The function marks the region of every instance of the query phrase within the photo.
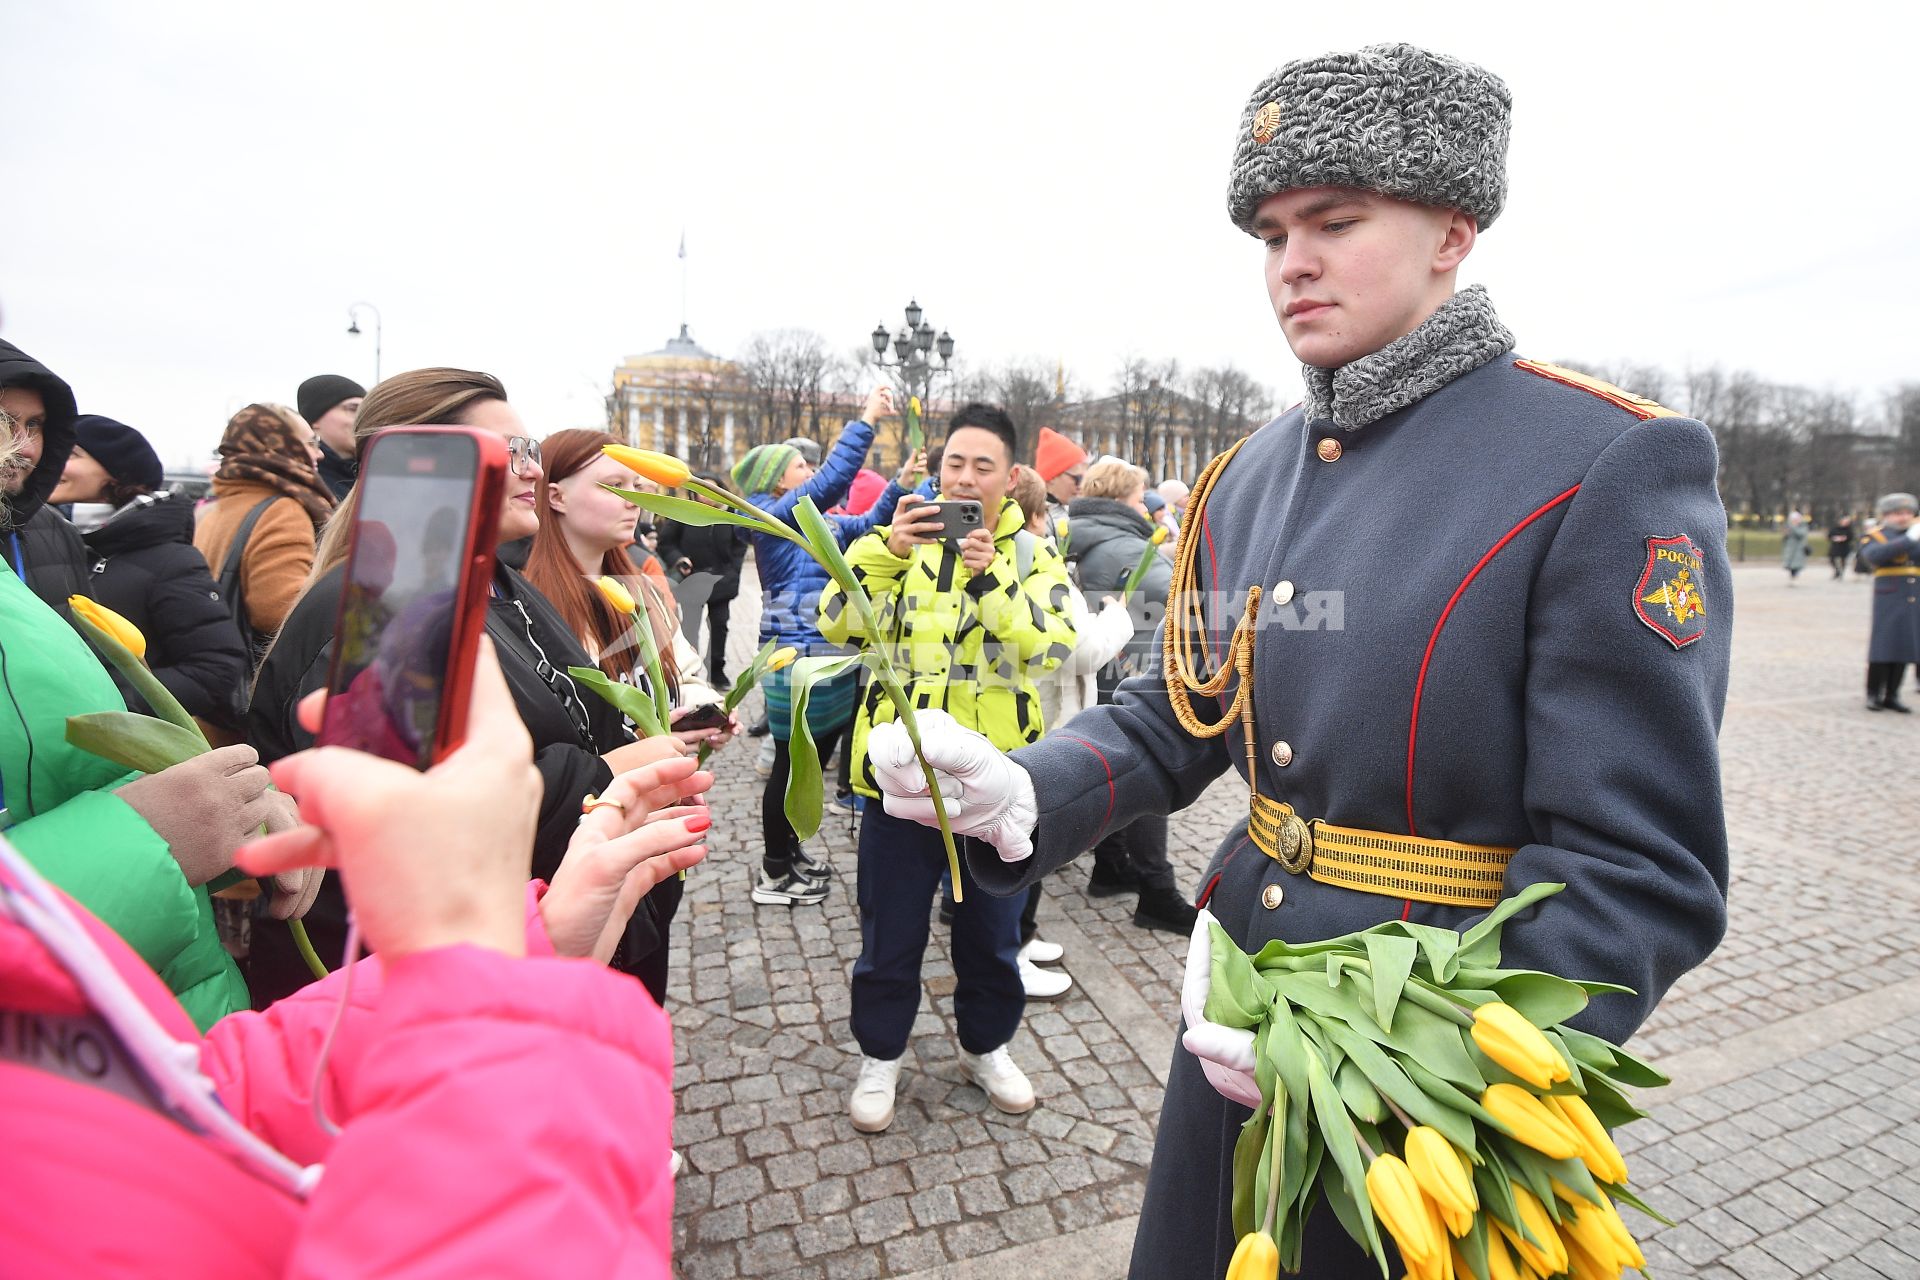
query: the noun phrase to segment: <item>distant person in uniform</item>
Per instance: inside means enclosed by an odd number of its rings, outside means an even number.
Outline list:
[[[1163,631],[1169,662],[1122,682],[1113,700],[1010,756],[933,709],[919,713],[921,736],[975,883],[990,893],[1018,894],[1119,827],[1191,805],[1230,768],[1246,786],[1247,808],[1205,868],[1199,902],[1247,952],[1277,938],[1301,944],[1398,919],[1457,930],[1536,881],[1567,886],[1509,923],[1503,962],[1633,989],[1595,997],[1575,1025],[1624,1041],[1677,979],[1711,953],[1725,930],[1728,857],[1716,739],[1727,689],[1731,592],[1714,439],[1705,426],[1596,379],[1519,357],[1484,288],[1458,288],[1460,266],[1505,204],[1510,92],[1485,69],[1402,43],[1293,62],[1258,84],[1241,115],[1228,195],[1232,223],[1263,241],[1265,283],[1283,335],[1304,366],[1306,401],[1214,460],[1192,488]],[[1235,1138],[1258,1100],[1251,1035],[1204,1019],[1213,956],[1204,914],[1190,946],[1183,1013],[1131,1262],[1132,1280],[1220,1280],[1236,1247],[1231,1214]],[[905,733],[878,725],[870,737],[871,765],[891,815],[933,823],[933,806]],[[1305,1223],[1301,1274],[1321,1280],[1400,1274],[1397,1258],[1369,1262],[1323,1203]],[[1501,874],[1494,886],[1448,870],[1463,845]],[[1633,176],[1593,172],[1594,193],[1633,190]],[[1385,840],[1397,853],[1384,870],[1364,852]]]
[[[1897,696],[1908,663],[1920,663],[1920,531],[1915,530],[1916,497],[1909,493],[1892,493],[1881,498],[1876,506],[1881,524],[1864,538],[1860,554],[1873,575],[1874,595],[1867,682],[1867,709],[1910,713],[1912,709]]]
[[[1834,580],[1844,579],[1847,564],[1853,555],[1855,547],[1855,529],[1852,515],[1843,515],[1828,530],[1828,556]]]

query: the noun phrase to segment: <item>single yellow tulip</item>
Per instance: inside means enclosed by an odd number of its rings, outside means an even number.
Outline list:
[[[1540,1099],[1519,1086],[1502,1083],[1489,1086],[1481,1097],[1481,1103],[1503,1130],[1518,1141],[1553,1159],[1573,1158],[1579,1154],[1582,1145],[1575,1130],[1557,1111],[1549,1109]]]
[[[775,651],[769,659],[766,669],[769,673],[781,670],[792,664],[799,655],[797,649],[790,647],[784,647]]]
[[[922,405],[918,396],[911,396],[909,400],[909,406],[912,412],[916,417],[922,415]]]
[[[144,659],[147,642],[141,631],[121,615],[86,596],[76,594],[69,597],[68,603],[72,611],[125,647],[137,658]]]
[[[1490,1229],[1486,1234],[1488,1269],[1486,1280],[1523,1280],[1520,1266],[1516,1264],[1499,1231]]]
[[[1601,1182],[1620,1185],[1627,1181],[1627,1168],[1623,1157],[1608,1133],[1584,1099],[1576,1095],[1548,1096],[1545,1102],[1566,1120],[1581,1140],[1580,1159],[1592,1175]]]
[[[1534,1195],[1524,1187],[1514,1183],[1512,1190],[1521,1222],[1529,1233],[1541,1243],[1536,1245],[1518,1231],[1495,1219],[1497,1225],[1515,1251],[1527,1265],[1543,1276],[1556,1275],[1566,1270],[1568,1262],[1566,1247],[1545,1209]]]
[[[1604,1258],[1596,1255],[1579,1240],[1569,1235],[1566,1240],[1568,1257],[1567,1274],[1574,1280],[1618,1280],[1623,1271],[1620,1263],[1612,1260],[1610,1255]]]
[[[1064,516],[1055,521],[1055,533],[1058,538],[1065,539],[1068,535],[1069,525],[1068,521]]]
[[[1510,1006],[1498,1001],[1476,1007],[1473,1014],[1472,1038],[1483,1053],[1504,1069],[1541,1091],[1571,1077],[1565,1061],[1540,1030]]]
[[[1444,1136],[1430,1126],[1417,1126],[1408,1133],[1405,1150],[1406,1162],[1420,1188],[1435,1204],[1450,1236],[1463,1237],[1468,1233],[1479,1204],[1465,1160]]]
[[[1563,1237],[1569,1245],[1570,1258],[1577,1258],[1577,1253],[1584,1252],[1590,1261],[1587,1271],[1607,1276],[1611,1280],[1618,1275],[1628,1258],[1606,1227],[1602,1212],[1589,1202],[1582,1200],[1571,1204],[1563,1216],[1561,1227]]]
[[[1411,1272],[1422,1277],[1443,1250],[1442,1235],[1435,1232],[1422,1201],[1421,1191],[1411,1171],[1403,1161],[1389,1152],[1375,1158],[1367,1172],[1364,1183],[1376,1215],[1394,1238]]]
[[[625,616],[633,616],[637,610],[636,602],[633,596],[621,582],[609,576],[601,576],[595,580],[595,586],[605,601],[615,612]]]
[[[1157,526],[1151,535],[1150,540],[1151,544],[1157,546],[1165,543],[1169,535],[1169,530],[1164,526]]]
[[[676,488],[684,484],[691,474],[689,466],[683,461],[668,454],[618,444],[603,446],[602,452],[635,473],[666,488]]]
[[[1280,1264],[1276,1242],[1268,1232],[1262,1230],[1249,1233],[1241,1237],[1228,1267],[1225,1280],[1277,1280]]]
[[[1602,1191],[1601,1196],[1602,1203],[1596,1210],[1607,1233],[1614,1241],[1626,1263],[1637,1269],[1645,1269],[1645,1256],[1625,1225],[1611,1199]]]

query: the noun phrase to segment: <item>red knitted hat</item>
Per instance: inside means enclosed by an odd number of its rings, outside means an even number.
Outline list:
[[[1043,427],[1040,431],[1036,454],[1035,469],[1044,481],[1049,482],[1088,459],[1084,449],[1056,431]]]

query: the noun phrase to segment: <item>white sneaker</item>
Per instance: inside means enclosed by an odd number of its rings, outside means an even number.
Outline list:
[[[864,1056],[850,1100],[850,1113],[854,1128],[861,1133],[879,1133],[888,1128],[894,1119],[896,1087],[904,1059],[885,1060]]]
[[[963,1051],[959,1055],[962,1069],[973,1082],[985,1091],[993,1105],[1006,1114],[1021,1114],[1033,1109],[1036,1100],[1030,1081],[1012,1059],[1006,1047],[1001,1047],[979,1057]]]
[[[1040,968],[1029,960],[1023,952],[1018,962],[1018,968],[1025,995],[1030,1000],[1052,1000],[1064,995],[1074,984],[1070,975],[1058,970]]]
[[[776,747],[774,738],[770,735],[763,739],[755,764],[756,773],[762,777],[770,777],[775,760]]]
[[[684,1166],[684,1158],[678,1150],[672,1150],[670,1162],[670,1178],[677,1178]]]
[[[1064,948],[1058,944],[1045,941],[1035,937],[1020,949],[1020,959],[1033,964],[1049,964],[1059,962],[1064,954]]]

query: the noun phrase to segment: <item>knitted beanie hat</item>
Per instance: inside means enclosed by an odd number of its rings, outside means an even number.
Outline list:
[[[315,423],[330,410],[347,399],[366,396],[365,389],[356,382],[341,375],[318,375],[303,382],[298,388],[296,402],[299,413],[310,425]]]
[[[134,484],[150,491],[157,491],[165,487],[164,469],[160,458],[150,444],[138,431],[115,420],[97,415],[83,415],[75,419],[75,444],[98,462],[112,479],[123,484]]]
[[[1229,214],[1234,223],[1249,234],[1260,202],[1278,193],[1313,187],[1351,187],[1474,215],[1482,229],[1490,227],[1504,206],[1511,95],[1500,78],[1473,64],[1399,42],[1294,61],[1268,76],[1253,92],[1242,114],[1230,177]]]
[[[1063,435],[1050,428],[1044,427],[1040,429],[1036,453],[1035,469],[1044,481],[1050,482],[1088,459],[1085,450]]]
[[[760,493],[770,493],[793,461],[801,456],[798,450],[785,443],[759,445],[751,450],[732,468],[731,475],[739,492],[749,496]]]

